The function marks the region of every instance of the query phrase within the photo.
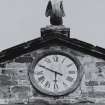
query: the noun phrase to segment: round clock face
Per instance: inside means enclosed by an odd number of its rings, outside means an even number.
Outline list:
[[[77,62],[71,57],[65,54],[57,53],[53,53],[45,55],[33,63],[35,63],[35,64],[32,69],[31,75],[30,75],[32,82],[35,87],[36,88],[40,91],[49,95],[63,95],[68,93],[69,92],[74,90],[74,88],[78,87],[76,86],[78,79],[79,72],[78,71],[78,67],[79,69]]]

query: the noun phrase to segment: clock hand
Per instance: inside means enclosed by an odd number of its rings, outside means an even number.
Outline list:
[[[55,71],[55,79],[54,81],[56,84],[57,80],[57,73]]]
[[[48,68],[42,65],[38,65],[41,67],[52,72],[53,72],[62,76],[63,74],[60,73]]]
[[[54,85],[54,89],[57,89],[58,88],[57,81],[57,73],[55,71],[55,78],[54,83],[55,81]]]

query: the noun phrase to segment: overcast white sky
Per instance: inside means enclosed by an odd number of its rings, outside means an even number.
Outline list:
[[[16,45],[20,44],[29,40],[36,38],[40,36],[40,28],[45,26],[49,24],[49,20],[44,16],[44,14],[48,0],[0,0],[0,51],[13,46]],[[71,27],[71,37],[77,38],[77,39],[85,41],[92,44],[100,46],[104,48],[105,48],[105,0],[63,0],[66,16],[64,19],[64,25],[68,27]]]

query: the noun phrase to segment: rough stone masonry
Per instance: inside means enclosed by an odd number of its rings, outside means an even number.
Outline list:
[[[0,104],[4,104],[23,103],[36,103],[38,100],[44,100],[45,103],[50,103],[50,104],[55,102],[55,100],[53,97],[49,98],[49,97],[44,95],[40,93],[34,88],[32,86],[29,79],[28,74],[29,67],[32,63],[36,56],[48,48],[42,48],[40,49],[35,51],[29,52],[31,53],[24,54],[12,60],[7,61],[0,64]],[[70,95],[60,97],[59,99],[56,99],[56,103],[62,103],[63,105],[63,102],[68,103],[75,103],[80,101],[87,100],[96,103],[100,103],[105,102],[105,61],[101,59],[96,58],[89,55],[84,54],[66,47],[62,46],[56,46],[56,48],[52,46],[51,46],[47,49],[60,50],[65,49],[65,51],[66,51],[73,54],[78,58],[81,63],[83,67],[84,73],[80,85],[74,92],[69,94]],[[42,101],[38,101],[40,102]],[[62,101],[63,100],[65,101]]]

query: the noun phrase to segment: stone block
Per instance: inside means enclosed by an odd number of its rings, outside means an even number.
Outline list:
[[[49,35],[53,34],[51,35],[56,34],[58,33],[63,35],[67,37],[70,37],[70,28],[66,28],[66,27],[62,25],[60,26],[55,26],[51,25],[44,28],[41,28],[41,36],[43,37],[47,37],[45,36]]]
[[[31,63],[33,61],[32,57],[26,56],[22,57],[17,57],[15,60],[15,62],[22,63]]]

